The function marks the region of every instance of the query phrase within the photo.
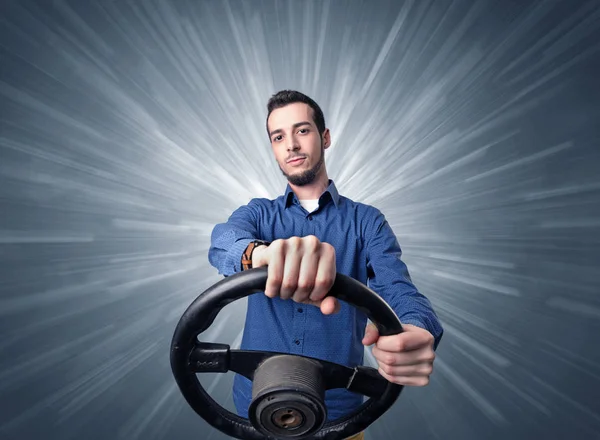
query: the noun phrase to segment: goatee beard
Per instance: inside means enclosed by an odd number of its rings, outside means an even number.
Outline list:
[[[315,165],[315,166],[299,174],[293,175],[289,175],[284,172],[280,165],[280,169],[290,184],[297,186],[304,186],[309,184],[313,182],[316,178],[324,162],[324,149],[322,143],[321,150],[321,155],[319,161]]]

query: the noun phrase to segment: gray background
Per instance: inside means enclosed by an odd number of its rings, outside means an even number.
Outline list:
[[[2,1],[0,8],[0,433],[1,439],[226,439],[191,411],[176,388],[169,366],[169,339],[182,312],[197,295],[221,278],[206,259],[212,227],[253,197],[278,197],[286,184],[273,159],[264,126],[266,100],[280,88],[296,88],[315,98],[322,106],[334,141],[326,156],[327,168],[342,194],[382,209],[396,232],[415,283],[432,301],[446,329],[428,388],[407,388],[393,408],[367,431],[367,439],[600,439],[600,304],[599,291],[600,167],[600,2],[596,1],[368,1],[47,1]],[[246,306],[241,300],[224,308],[207,336],[215,341],[238,345]],[[217,401],[232,410],[229,374],[200,377]]]

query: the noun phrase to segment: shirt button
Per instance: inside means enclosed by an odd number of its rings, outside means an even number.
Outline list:
[[[301,312],[302,314],[303,310],[302,308],[298,308],[297,310],[300,314]]]
[[[314,219],[312,218],[314,217],[310,216],[308,217],[309,221],[312,221]]]
[[[299,343],[301,342],[297,339],[293,342],[297,345],[301,344]]]

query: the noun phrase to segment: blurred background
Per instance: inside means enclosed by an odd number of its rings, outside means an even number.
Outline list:
[[[253,197],[278,197],[287,184],[272,156],[265,128],[266,102],[275,91],[290,87],[310,95],[321,105],[334,142],[326,155],[327,170],[343,195],[381,208],[396,233],[415,284],[431,300],[445,328],[429,387],[406,388],[394,406],[367,430],[366,439],[600,439],[600,121],[600,1],[320,1],[314,0],[150,1],[3,0],[0,9],[0,439],[227,439],[190,410],[176,386],[169,365],[169,344],[179,317],[196,296],[222,278],[206,259],[212,228]],[[238,346],[246,311],[244,299],[226,306],[206,335],[207,339]],[[200,376],[201,381],[218,402],[231,410],[231,373]]]

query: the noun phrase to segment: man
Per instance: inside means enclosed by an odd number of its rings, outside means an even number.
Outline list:
[[[401,250],[394,234],[383,214],[377,208],[353,201],[339,194],[333,181],[329,179],[324,160],[324,152],[332,143],[320,106],[310,98],[296,91],[283,90],[272,96],[268,103],[267,130],[275,158],[288,183],[285,193],[274,200],[256,198],[234,211],[226,222],[216,225],[212,234],[208,261],[225,276],[251,268],[267,266],[268,278],[264,295],[248,296],[248,306],[241,349],[277,351],[314,357],[352,367],[363,364],[364,346],[375,345],[371,350],[378,363],[381,375],[391,382],[411,386],[428,385],[435,355],[443,330],[429,301],[413,285],[406,266],[401,259]],[[367,285],[384,299],[398,315],[406,331],[398,335],[379,337],[377,330],[359,310],[332,297],[326,297],[338,271]],[[363,402],[363,396],[336,388],[325,393],[329,420],[334,420],[352,411]],[[235,375],[233,398],[239,415],[247,418],[247,410],[252,397],[252,383],[241,375]],[[353,438],[362,439],[364,434],[360,433]]]

